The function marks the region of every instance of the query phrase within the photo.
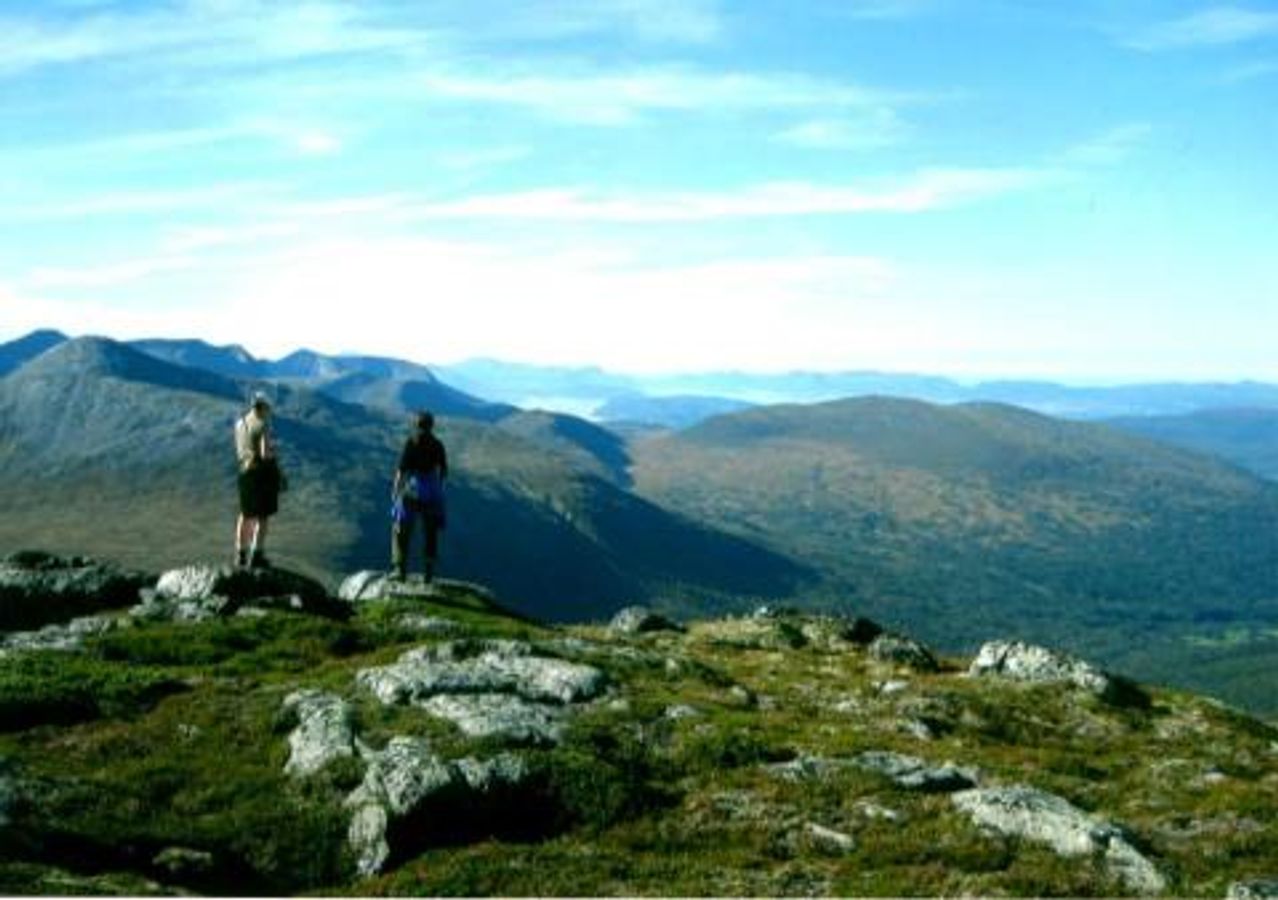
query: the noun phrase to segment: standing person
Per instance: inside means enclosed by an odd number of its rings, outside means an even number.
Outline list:
[[[235,538],[236,564],[241,567],[265,567],[270,565],[264,553],[269,517],[277,512],[279,495],[283,479],[276,455],[274,440],[270,426],[271,408],[266,395],[260,391],[254,393],[250,409],[236,421],[235,440],[238,468],[239,515],[237,521]]]
[[[427,583],[432,580],[438,552],[438,533],[446,524],[445,501],[443,488],[448,469],[445,447],[433,433],[434,417],[430,412],[424,411],[417,414],[413,433],[405,443],[394,477],[393,500],[392,558],[395,578],[404,580],[414,520],[421,518],[425,535],[425,575]]]

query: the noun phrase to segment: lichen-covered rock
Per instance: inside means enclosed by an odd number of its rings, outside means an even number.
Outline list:
[[[152,865],[169,876],[181,880],[187,880],[207,875],[214,869],[215,861],[211,853],[184,847],[168,847],[156,854],[152,861]]]
[[[1149,702],[1148,696],[1130,681],[1106,672],[1090,663],[1062,652],[1018,641],[991,641],[983,645],[968,671],[969,677],[996,677],[1036,684],[1068,684],[1091,693],[1108,702],[1119,705],[1146,706]]]
[[[290,756],[285,765],[285,772],[296,777],[313,774],[335,759],[354,756],[356,751],[351,705],[339,696],[312,689],[291,693],[284,701],[284,709],[297,717],[298,725],[289,735]]]
[[[466,694],[441,694],[431,697],[420,703],[421,707],[432,715],[453,723],[467,736],[475,739],[494,738],[511,744],[552,745],[560,742],[569,710],[563,705],[531,702],[519,696],[510,694]]]
[[[774,776],[792,782],[821,781],[850,768],[854,765],[850,759],[829,758],[808,754],[801,754],[785,762],[765,764],[763,769]]]
[[[658,631],[684,631],[682,627],[665,617],[643,606],[630,606],[618,611],[612,618],[608,626],[611,631],[621,634],[637,634]]]
[[[245,608],[273,609],[329,616],[344,614],[346,607],[333,601],[322,584],[297,573],[274,567],[256,569],[197,564],[165,572],[159,579],[153,591],[145,594],[142,602],[132,611],[137,618],[172,621],[199,621],[233,615]]]
[[[533,647],[524,641],[454,641],[408,651],[394,664],[359,671],[356,680],[385,703],[419,703],[437,694],[516,694],[526,700],[561,703],[581,702],[599,696],[608,684],[605,675],[594,667],[555,658],[534,655]]]
[[[125,608],[137,602],[140,589],[154,581],[154,576],[126,570],[85,557],[62,557],[38,551],[26,551],[13,554],[0,563],[0,630],[28,630],[106,610]]]
[[[1273,898],[1278,897],[1278,877],[1263,879],[1256,879],[1234,882],[1229,885],[1226,896],[1230,900],[1261,900],[1261,898]]]
[[[939,670],[939,666],[934,656],[924,645],[908,637],[883,632],[869,644],[867,652],[871,657],[881,661],[910,668],[920,672],[935,672]]]
[[[430,803],[440,803],[439,814],[443,820],[449,815],[449,804],[455,804],[454,811],[473,806],[500,792],[517,789],[527,780],[530,770],[523,760],[505,753],[484,762],[469,758],[449,763],[437,756],[424,738],[396,737],[391,740],[383,751],[370,751],[367,755],[368,764],[363,781],[346,799],[345,804],[353,813],[348,831],[348,843],[354,853],[358,872],[366,876],[380,872],[393,852],[388,839],[394,822],[420,813]]]
[[[948,762],[938,766],[931,765],[919,758],[889,751],[869,751],[857,755],[852,761],[858,767],[885,775],[901,788],[931,793],[947,793],[971,788],[978,783],[979,775],[974,769],[956,766]]]
[[[82,649],[85,638],[103,634],[112,630],[133,625],[128,617],[112,616],[87,616],[74,619],[64,624],[51,624],[35,631],[16,632],[0,635],[0,655],[14,651],[52,650],[69,652]]]
[[[809,821],[806,825],[806,831],[809,839],[817,848],[826,852],[842,854],[852,852],[856,846],[855,839],[850,835]]]
[[[699,623],[693,626],[692,633],[695,638],[717,645],[748,649],[771,650],[785,650],[801,648],[807,644],[807,639],[798,625],[776,614],[757,615]]]
[[[967,790],[952,795],[952,803],[978,825],[1002,834],[1045,844],[1062,856],[1102,856],[1109,871],[1135,893],[1146,895],[1162,893],[1166,888],[1166,879],[1157,868],[1128,842],[1122,829],[1087,814],[1057,795],[1024,786]]]

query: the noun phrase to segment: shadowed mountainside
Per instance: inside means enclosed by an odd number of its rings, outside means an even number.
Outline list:
[[[1205,410],[1178,416],[1129,417],[1109,420],[1108,424],[1126,431],[1187,449],[1220,457],[1270,480],[1278,480],[1278,408],[1230,408]]]
[[[229,551],[235,508],[232,426],[248,386],[202,370],[179,367],[105,339],[79,339],[61,344],[0,381],[0,494],[7,512],[0,524],[0,546],[48,545],[107,555],[132,564],[225,556]],[[502,594],[518,594],[538,616],[577,620],[654,595],[699,598],[728,591],[770,596],[787,594],[804,571],[793,562],[669,513],[576,466],[570,460],[485,423],[445,418],[439,426],[456,466],[450,484],[450,528],[444,538],[444,571],[485,580]],[[389,536],[389,482],[405,432],[398,418],[299,388],[280,386],[276,392],[277,433],[291,486],[271,536],[272,555],[314,575],[386,564]]]

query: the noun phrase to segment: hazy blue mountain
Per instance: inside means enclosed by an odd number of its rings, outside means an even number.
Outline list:
[[[454,364],[439,366],[435,369],[443,379],[461,389],[490,400],[512,404],[524,408],[542,408],[588,416],[599,405],[611,397],[640,390],[637,381],[633,377],[610,373],[596,367],[557,367],[505,362],[491,359],[473,359]]]
[[[1278,480],[1278,409],[1243,408],[1239,409],[1210,409],[1179,416],[1131,417],[1109,420],[1109,424],[1127,431],[1193,450],[1218,456],[1266,478]]]
[[[444,384],[424,370],[425,377],[381,373],[374,367],[370,370],[355,370],[326,379],[317,377],[297,381],[334,398],[404,416],[420,410],[429,410],[438,415],[448,415],[487,421],[494,421],[514,411],[514,407],[484,401]]]
[[[17,339],[0,345],[0,378],[48,350],[67,340],[66,336],[60,332],[52,330],[39,330]]]
[[[716,415],[741,411],[753,405],[744,401],[718,397],[685,395],[663,396],[653,396],[641,394],[629,394],[611,398],[596,409],[594,414],[605,422],[636,423],[678,429],[689,427]]]
[[[130,346],[147,354],[177,365],[206,370],[231,378],[261,378],[266,375],[269,364],[256,358],[240,345],[215,346],[200,340],[143,339],[128,342]]]
[[[68,553],[93,553],[136,565],[168,565],[229,555],[235,504],[232,426],[249,385],[203,370],[176,366],[122,344],[100,339],[76,339],[47,352],[0,381],[0,551],[42,546]],[[748,541],[722,534],[635,496],[561,452],[550,452],[509,431],[483,422],[443,416],[438,426],[454,464],[442,571],[451,576],[483,580],[519,602],[525,612],[556,619],[599,618],[627,603],[658,600],[696,604],[739,592],[776,596],[790,594],[805,569]],[[271,539],[272,556],[321,577],[387,565],[390,478],[407,430],[402,417],[336,400],[317,391],[285,384],[272,389],[281,453],[291,484]]]

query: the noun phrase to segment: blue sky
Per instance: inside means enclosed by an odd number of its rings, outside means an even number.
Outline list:
[[[274,357],[300,346],[449,362],[477,355],[544,363],[592,363],[616,370],[871,369],[1101,381],[1278,378],[1278,211],[1278,4],[1089,0],[1061,3],[996,0],[600,0],[359,2],[0,0],[0,340],[43,326],[123,338],[196,336]]]

